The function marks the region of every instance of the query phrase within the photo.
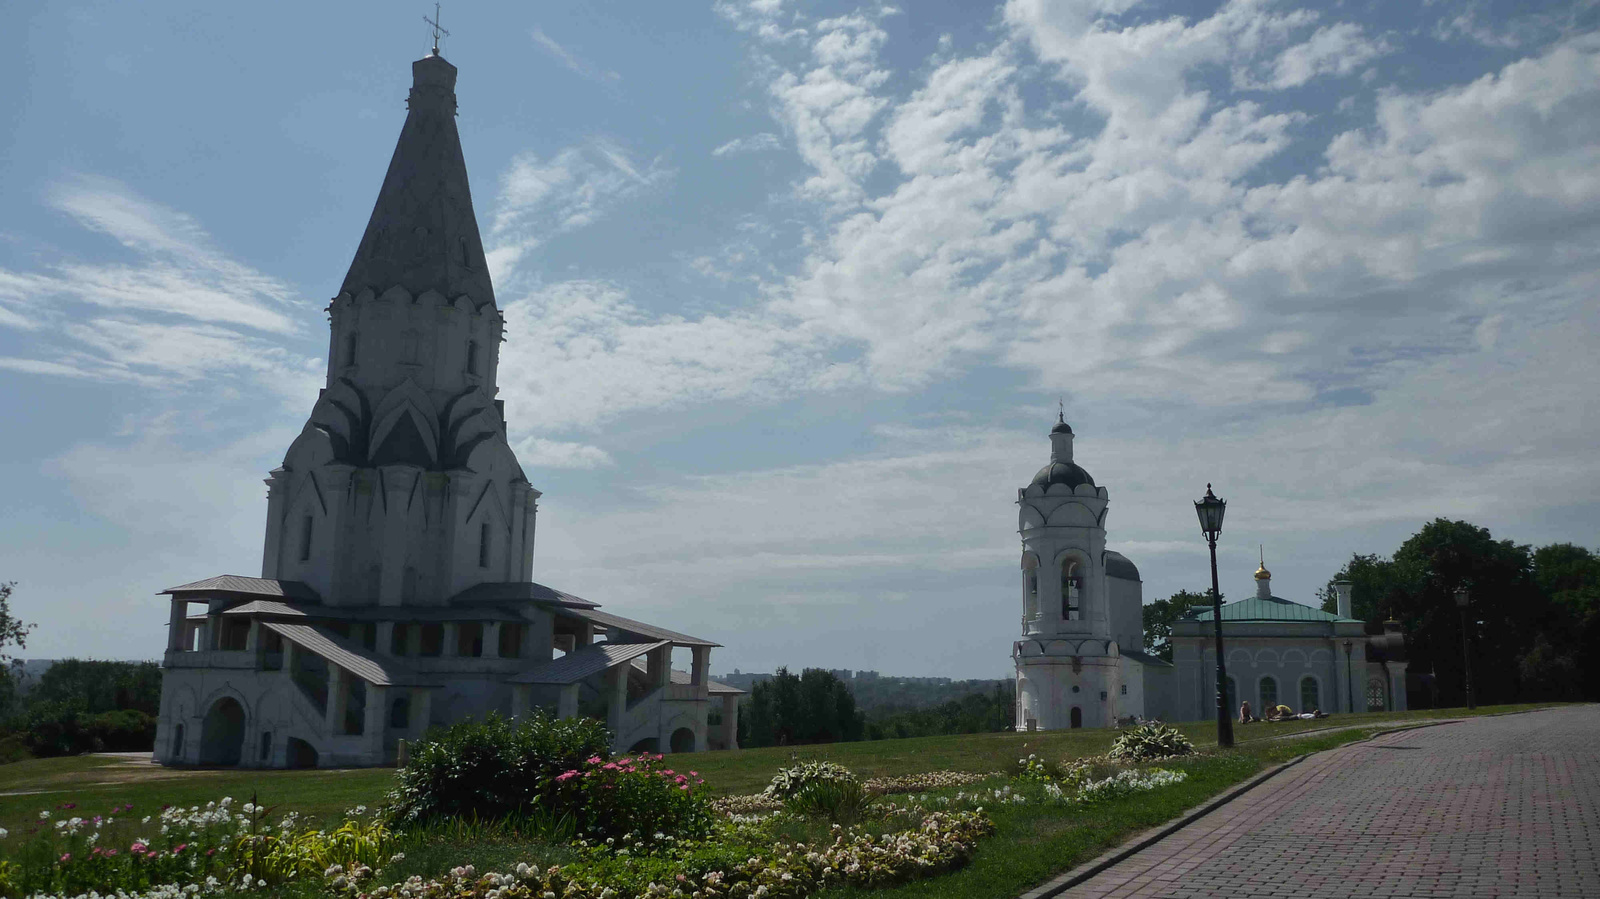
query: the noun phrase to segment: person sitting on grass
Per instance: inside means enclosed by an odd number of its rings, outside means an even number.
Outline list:
[[[1241,703],[1239,714],[1239,724],[1247,724],[1259,720],[1253,713],[1250,703],[1246,700]]]
[[[1268,721],[1284,721],[1289,720],[1295,717],[1291,708],[1286,705],[1280,704],[1269,711]]]

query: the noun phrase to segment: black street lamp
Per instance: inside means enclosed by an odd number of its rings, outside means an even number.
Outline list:
[[[1353,641],[1347,639],[1343,641],[1343,646],[1347,659],[1347,712],[1353,713],[1353,673],[1351,657],[1353,646]]]
[[[1234,744],[1231,713],[1227,706],[1226,691],[1226,678],[1222,629],[1222,613],[1216,559],[1216,541],[1221,529],[1226,505],[1225,500],[1215,497],[1208,482],[1206,497],[1194,503],[1202,531],[1208,542],[1210,554],[1216,653],[1216,699],[1219,748],[1230,748]]]
[[[1460,612],[1463,648],[1463,658],[1467,704],[1469,710],[1475,709],[1475,705],[1471,677],[1471,668],[1467,613],[1470,597],[1468,589],[1464,586],[1459,586],[1454,593],[1454,598]]]

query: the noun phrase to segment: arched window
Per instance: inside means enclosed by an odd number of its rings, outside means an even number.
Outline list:
[[[1387,709],[1386,698],[1386,693],[1382,679],[1374,677],[1368,681],[1367,690],[1367,703],[1368,711],[1383,711]]]
[[[389,718],[389,727],[395,729],[403,729],[409,727],[409,715],[410,703],[408,697],[399,697],[394,700],[391,706]]]
[[[1278,687],[1275,679],[1270,676],[1266,676],[1261,679],[1259,692],[1260,702],[1260,709],[1264,711],[1278,705]]]
[[[1079,565],[1075,560],[1067,559],[1062,562],[1061,596],[1062,600],[1062,619],[1069,621],[1079,620],[1082,614],[1081,603],[1082,578],[1079,572]]]
[[[1229,675],[1226,680],[1226,690],[1225,707],[1230,710],[1234,710],[1239,706],[1238,685],[1235,676]]]
[[[269,761],[272,744],[272,733],[269,731],[263,731],[261,735],[259,750],[259,761],[264,762]]]
[[[175,726],[172,747],[172,760],[176,762],[182,762],[185,748],[184,743],[184,725],[180,723]]]
[[[302,521],[300,549],[299,557],[300,561],[305,561],[310,558],[312,547],[314,518],[310,515],[305,515]]]
[[[355,332],[351,332],[346,337],[345,341],[344,364],[347,366],[355,366],[357,358],[358,334]]]
[[[478,345],[476,341],[469,341],[467,348],[466,370],[468,374],[478,375]]]
[[[1308,675],[1303,677],[1300,682],[1300,695],[1301,713],[1308,712],[1314,709],[1320,709],[1320,686],[1316,678]]]
[[[478,564],[481,568],[485,568],[489,567],[489,563],[490,547],[489,543],[490,537],[490,531],[489,524],[486,522],[481,524],[480,529],[480,540]]]

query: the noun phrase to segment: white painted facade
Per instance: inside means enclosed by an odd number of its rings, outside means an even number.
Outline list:
[[[1316,710],[1326,713],[1406,709],[1404,641],[1396,622],[1387,622],[1382,634],[1368,634],[1364,623],[1351,617],[1350,586],[1338,583],[1337,613],[1329,613],[1271,595],[1270,574],[1263,565],[1256,573],[1257,595],[1251,599],[1224,605],[1223,628],[1226,673],[1231,683],[1226,704],[1231,717],[1238,718],[1241,703],[1248,700],[1255,715],[1264,716],[1267,705],[1288,705],[1296,714]],[[1210,720],[1216,716],[1216,664],[1214,625],[1209,612],[1175,622],[1172,637],[1176,675],[1176,720]]]
[[[1171,665],[1143,653],[1142,588],[1136,567],[1122,555],[1107,550],[1105,521],[1110,497],[1073,459],[1074,433],[1062,420],[1051,430],[1051,460],[1018,495],[1019,531],[1022,541],[1021,638],[1014,641],[1012,655],[1016,670],[1016,728],[1021,731],[1113,726],[1121,719],[1168,716],[1167,700],[1171,690]]]
[[[329,305],[330,339],[327,380],[304,428],[269,477],[261,578],[223,575],[173,588],[155,758],[165,764],[217,764],[265,767],[377,765],[395,762],[401,740],[417,739],[428,727],[497,712],[516,715],[541,706],[560,716],[590,714],[608,721],[618,750],[688,751],[736,747],[738,690],[709,680],[711,642],[602,612],[592,603],[532,582],[538,498],[509,445],[497,384],[498,352],[504,333],[475,220],[455,122],[455,68],[435,54],[414,64],[408,115],[373,212],[342,289]],[[672,649],[689,649],[689,671],[671,670]],[[713,707],[722,710],[722,725],[707,725]]]

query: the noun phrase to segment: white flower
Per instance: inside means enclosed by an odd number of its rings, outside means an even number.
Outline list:
[[[46,820],[50,818],[50,812],[47,810],[41,810],[39,813],[39,820]]]

